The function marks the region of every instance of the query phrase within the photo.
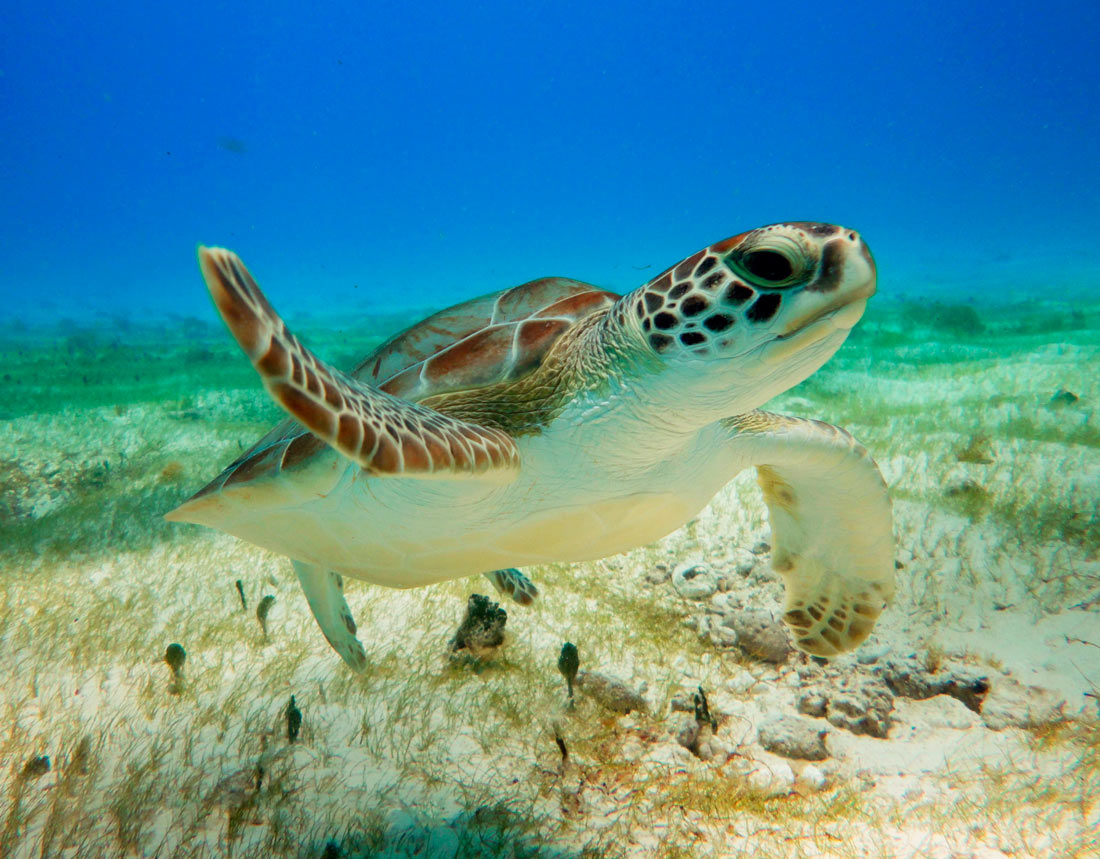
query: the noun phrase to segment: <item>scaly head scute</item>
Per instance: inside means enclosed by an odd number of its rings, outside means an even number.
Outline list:
[[[671,367],[682,366],[700,374],[702,387],[714,392],[725,390],[737,403],[736,408],[751,408],[809,375],[834,353],[862,314],[866,299],[875,292],[876,270],[868,248],[856,232],[828,224],[797,222],[767,226],[720,241],[690,256],[622,299],[647,348]],[[740,389],[765,396],[747,407],[738,396]]]

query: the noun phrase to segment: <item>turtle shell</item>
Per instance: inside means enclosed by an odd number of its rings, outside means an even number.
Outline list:
[[[543,278],[459,304],[431,315],[380,345],[348,374],[403,399],[419,401],[438,394],[475,389],[521,378],[537,369],[561,335],[585,317],[610,307],[620,296],[583,282],[562,278]],[[290,417],[271,430],[193,497],[198,497],[274,475],[303,463],[329,446]]]
[[[350,374],[396,397],[417,401],[439,394],[478,388],[518,379],[537,369],[560,336],[580,320],[613,304],[620,296],[591,285],[564,278],[543,278],[440,311],[388,340],[369,355]]]

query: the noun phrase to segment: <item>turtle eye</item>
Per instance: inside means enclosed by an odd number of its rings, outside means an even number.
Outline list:
[[[763,284],[779,284],[789,279],[794,272],[794,267],[789,259],[783,254],[774,250],[755,250],[747,253],[742,257],[741,262],[747,272]]]

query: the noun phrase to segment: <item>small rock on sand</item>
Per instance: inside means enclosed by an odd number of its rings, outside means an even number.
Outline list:
[[[948,662],[938,667],[933,671],[928,669],[926,660],[911,656],[885,659],[881,667],[881,675],[894,694],[904,697],[921,700],[944,694],[957,699],[974,712],[982,711],[982,702],[989,690],[990,684],[987,674],[960,663]]]
[[[846,678],[838,684],[833,683],[814,685],[804,691],[797,699],[796,706],[799,712],[813,716],[823,716],[833,725],[856,734],[864,734],[879,738],[886,738],[889,728],[894,699],[884,681],[878,678],[855,676]]]
[[[813,792],[823,791],[827,784],[827,778],[821,769],[811,764],[804,767],[799,775],[798,782],[806,789]]]
[[[677,743],[687,749],[694,751],[698,741],[700,732],[700,724],[693,718],[688,718],[683,720],[679,728],[676,733],[676,739]]]
[[[728,560],[728,564],[731,572],[741,577],[745,577],[749,575],[760,560],[753,552],[743,548],[736,548],[732,552]]]
[[[708,598],[715,593],[718,587],[717,577],[705,564],[698,562],[685,562],[676,566],[672,574],[673,585],[679,595],[687,599],[703,599]]]
[[[827,732],[812,721],[794,716],[782,716],[760,726],[758,734],[761,743],[766,750],[785,757],[813,761],[825,760],[829,756],[824,741]]]
[[[670,768],[674,770],[686,770],[693,760],[693,755],[687,749],[675,742],[671,741],[653,744],[643,758],[644,763],[654,765],[659,769]]]
[[[612,676],[590,671],[581,671],[577,676],[576,687],[584,694],[592,698],[602,705],[615,712],[628,713],[633,710],[646,711],[649,705],[640,693],[622,681]]]
[[[488,597],[477,594],[470,594],[466,614],[450,643],[452,657],[465,653],[476,659],[490,658],[504,641],[504,630],[507,618],[507,612]]]
[[[1066,701],[1051,691],[1033,686],[1026,686],[1011,678],[1003,677],[996,680],[981,706],[981,719],[988,728],[998,731],[1010,727],[1033,729],[1045,727],[1066,721],[1064,712]]]
[[[738,646],[750,656],[763,661],[777,664],[786,661],[792,650],[787,632],[782,622],[763,611],[747,610],[729,613],[721,620],[721,625],[731,628],[736,634]]]
[[[646,581],[650,584],[661,584],[669,580],[671,574],[668,565],[664,563],[657,563],[654,567],[645,574]]]
[[[784,761],[774,759],[766,763],[757,761],[746,777],[746,781],[751,790],[759,796],[770,798],[787,795],[793,791],[795,784],[795,777],[792,768]]]

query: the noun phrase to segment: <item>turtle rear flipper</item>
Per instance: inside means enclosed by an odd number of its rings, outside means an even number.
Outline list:
[[[794,635],[796,647],[812,655],[830,657],[855,648],[870,634],[877,618],[894,594],[894,547],[890,501],[883,478],[869,453],[844,430],[826,423],[757,411],[722,422],[731,431],[737,454],[746,457],[755,466],[768,510],[772,537],[772,566],[784,579],[786,590],[784,619]]]
[[[350,610],[343,595],[343,580],[339,574],[319,567],[294,560],[292,563],[313,614],[326,638],[332,647],[351,668],[360,672],[366,668],[367,660],[363,646],[356,636],[357,628]]]
[[[530,579],[514,567],[508,569],[500,569],[484,573],[485,577],[491,582],[499,593],[509,597],[518,604],[528,606],[532,604],[539,594],[538,589]]]
[[[395,397],[326,365],[293,336],[236,254],[224,249],[199,247],[200,266],[213,300],[235,339],[253,363],[271,396],[309,431],[374,475],[417,477],[476,475],[507,481],[512,479],[520,464],[515,441],[503,431],[454,419],[427,407]]]

